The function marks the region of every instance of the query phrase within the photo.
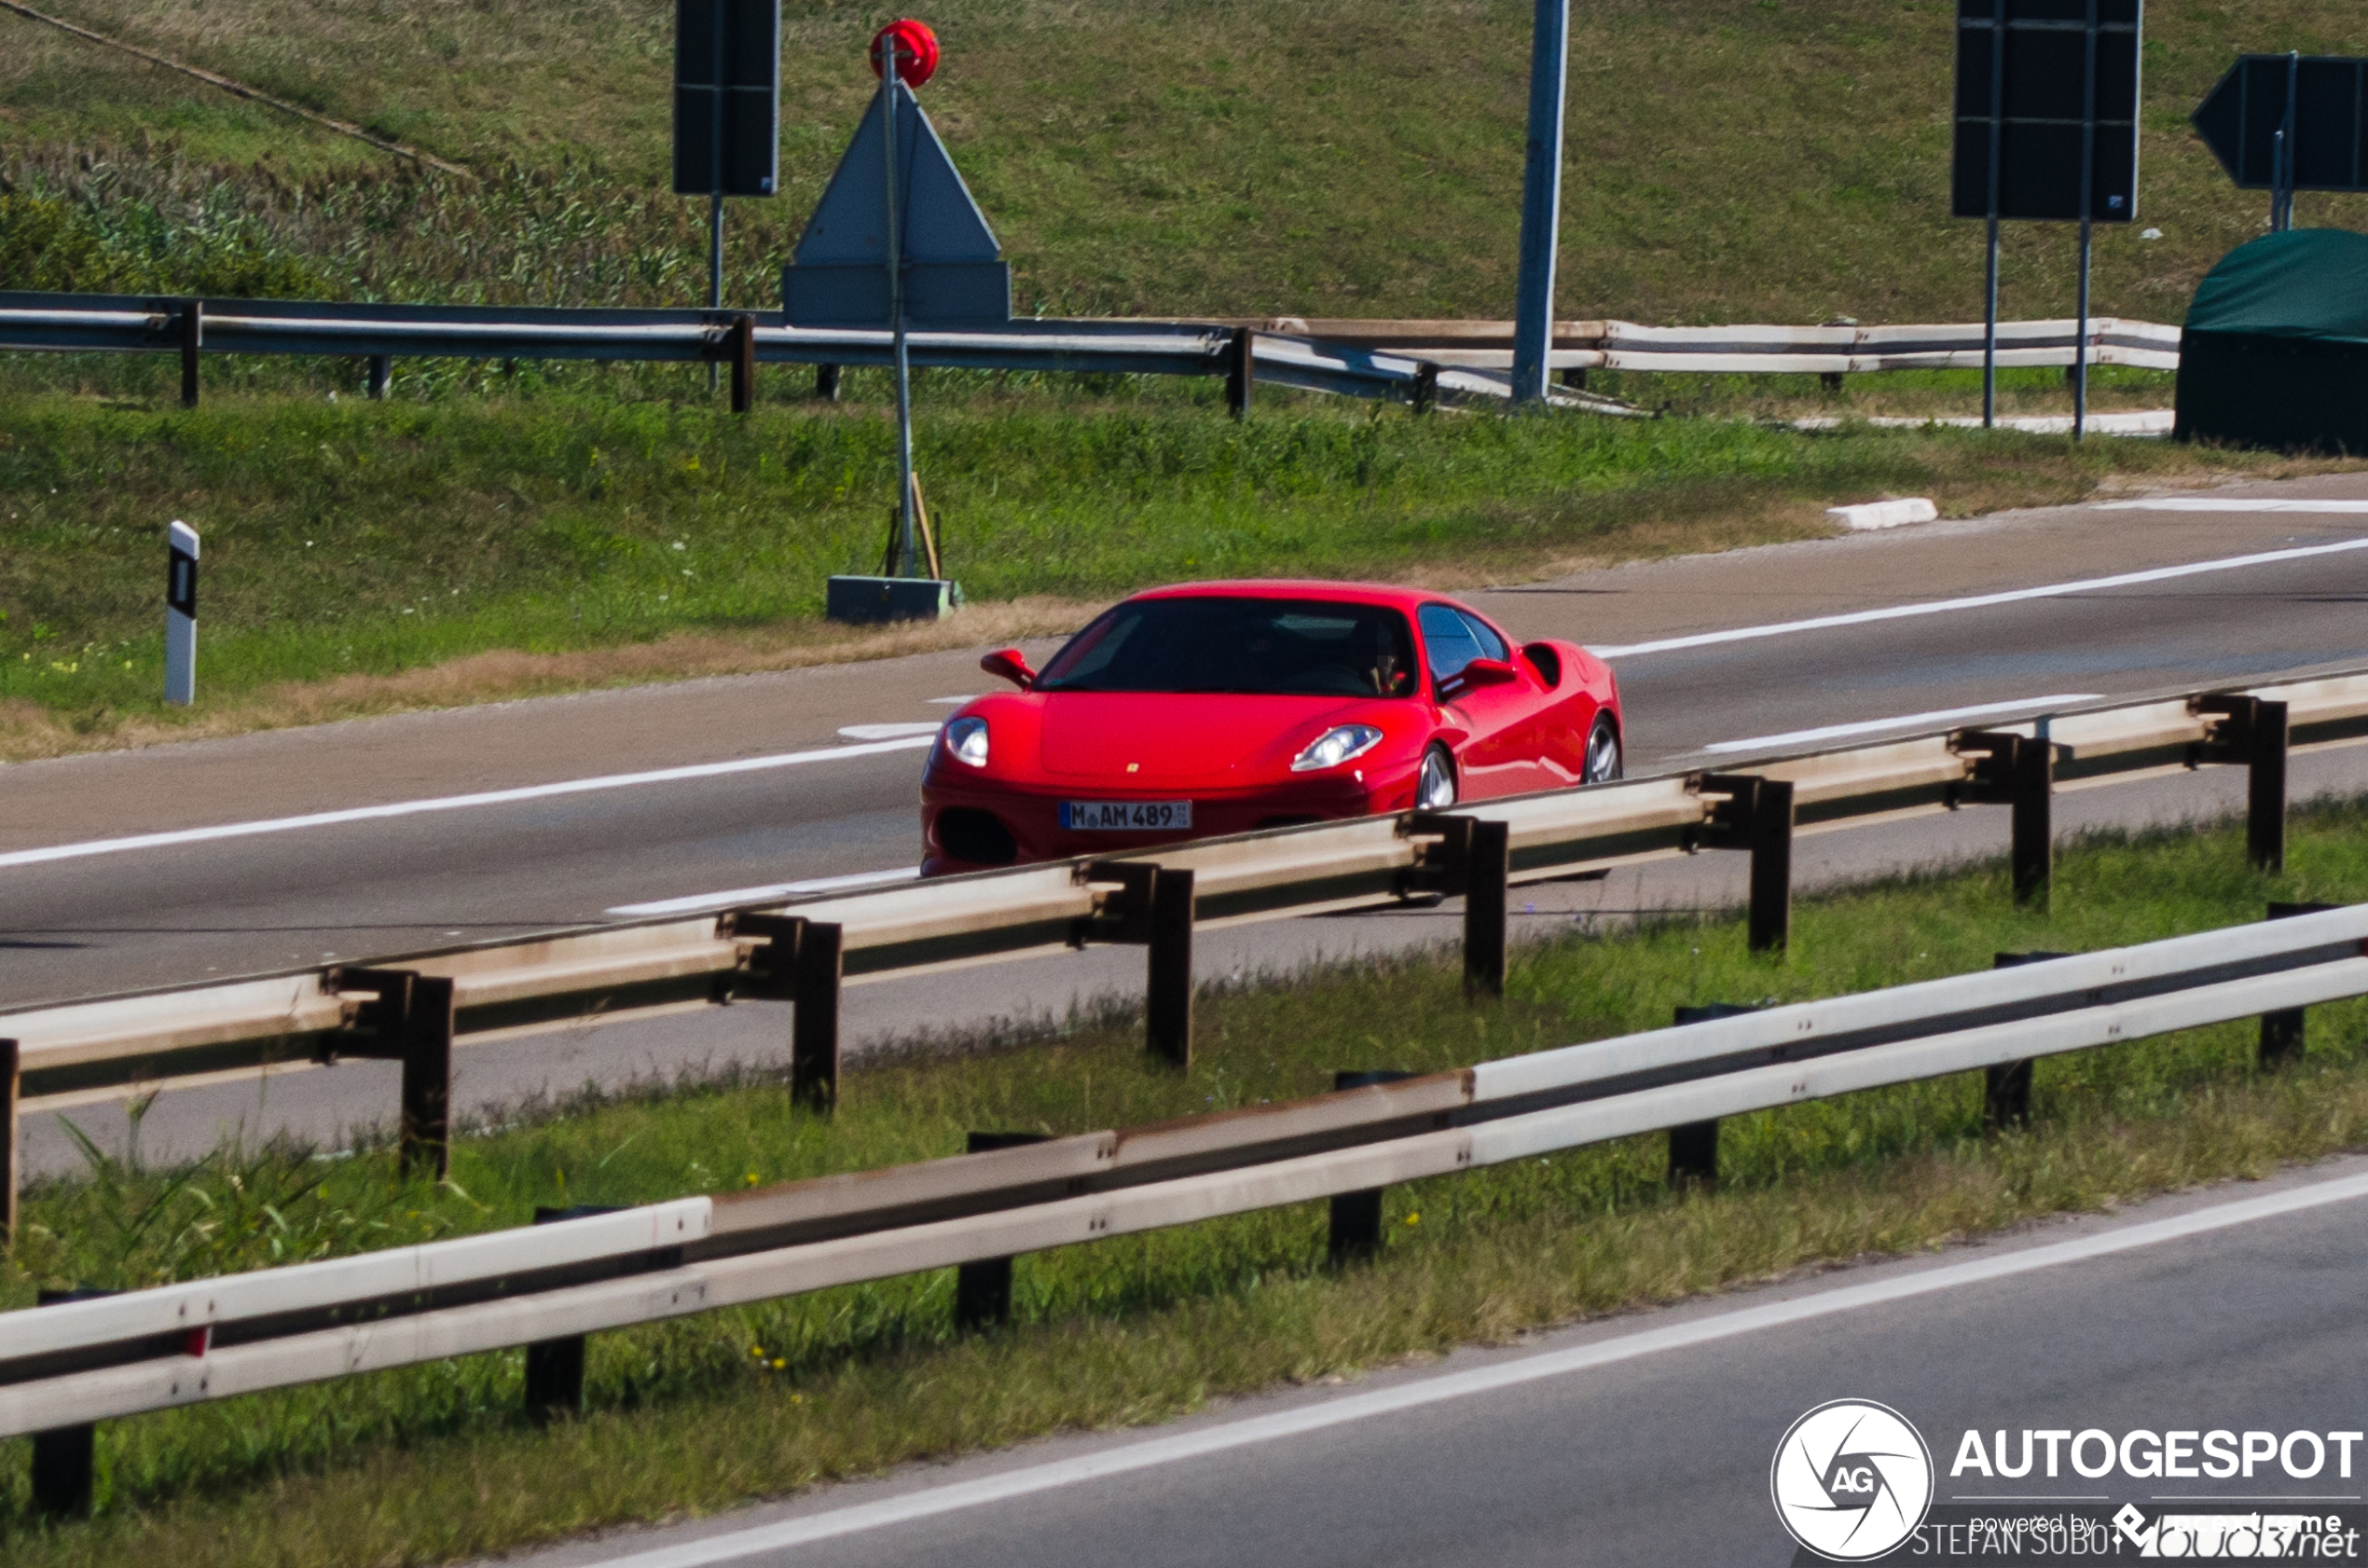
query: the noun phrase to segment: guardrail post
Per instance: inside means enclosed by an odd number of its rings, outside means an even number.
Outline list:
[[[816,366],[815,397],[819,400],[835,403],[841,399],[841,366],[834,364],[820,364]]]
[[[2045,910],[2052,886],[2052,800],[2054,748],[2046,739],[1999,732],[1961,731],[1953,742],[1960,752],[1977,752],[1969,799],[1985,804],[2007,804],[2011,809],[2011,877],[2016,901]]]
[[[1147,1050],[1177,1067],[1190,1067],[1194,993],[1191,968],[1192,925],[1195,909],[1194,873],[1188,870],[1164,868],[1143,860],[1089,861],[1077,872],[1079,882],[1118,885],[1095,895],[1093,913],[1079,921],[1070,937],[1073,946],[1095,942],[1147,945],[1149,955],[1146,998]]]
[[[410,971],[356,968],[332,970],[332,989],[368,990],[376,998],[363,1005],[354,1024],[370,1037],[365,1049],[337,1053],[395,1060],[401,1064],[398,1159],[406,1171],[424,1168],[438,1181],[448,1176],[451,1066],[455,1017],[455,983],[450,978],[424,976]]]
[[[1190,869],[1156,868],[1150,892],[1147,995],[1147,1046],[1151,1053],[1180,1068],[1190,1066],[1193,1034],[1194,989],[1192,964],[1195,875]]]
[[[1726,797],[1714,804],[1700,842],[1712,847],[1747,849],[1752,854],[1749,878],[1748,948],[1754,952],[1783,952],[1789,941],[1791,846],[1794,824],[1794,787],[1791,782],[1741,775],[1703,775],[1699,783],[1702,794]]]
[[[957,1266],[954,1314],[957,1331],[974,1331],[1002,1325],[1010,1321],[1013,1259],[1005,1257],[964,1263]],[[968,1134],[967,1151],[973,1154],[1047,1142],[1051,1135],[1023,1132],[998,1133],[974,1131]]]
[[[2295,1007],[2262,1014],[2257,1056],[2258,1066],[2264,1069],[2273,1069],[2301,1059],[2306,1048],[2306,1010]],[[2324,912],[2344,906],[2325,903],[2271,901],[2267,906],[2265,918],[2274,920]]]
[[[559,1417],[578,1417],[583,1411],[587,1336],[576,1335],[529,1343],[525,1348],[524,1403],[529,1417],[539,1424]],[[538,1225],[614,1212],[613,1205],[575,1205],[565,1207],[536,1205],[532,1223]]]
[[[201,300],[190,299],[184,302],[179,317],[181,369],[181,403],[186,407],[196,407],[200,399],[200,356],[202,344],[203,306]]]
[[[2202,751],[2202,761],[2244,763],[2248,769],[2248,852],[2253,865],[2273,873],[2283,871],[2287,805],[2287,763],[2290,730],[2288,704],[2251,696],[2214,694],[2196,698],[2196,712],[2221,716]]]
[[[1985,1068],[1983,1127],[1985,1135],[1996,1135],[2010,1126],[2028,1127],[2031,1119],[2031,1104],[2035,1063],[2031,1058],[1989,1066]],[[1993,970],[2002,970],[2069,956],[2067,953],[2049,951],[1993,954]]]
[[[1715,1119],[1677,1125],[1669,1129],[1667,1184],[1673,1190],[1716,1188],[1719,1121]],[[1673,1024],[1681,1026],[1741,1015],[1761,1011],[1757,1006],[1723,1003],[1678,1006],[1673,1010]]]
[[[367,396],[374,401],[383,401],[387,395],[391,381],[392,359],[390,355],[373,355],[367,357],[366,382]]]
[[[1246,419],[1250,410],[1255,379],[1255,331],[1247,327],[1238,327],[1233,330],[1227,359],[1227,401],[1230,413],[1236,420]]]
[[[18,1040],[0,1038],[0,1255],[12,1246],[20,1228],[20,1176],[19,1128],[21,1087],[21,1053]]]
[[[35,1511],[53,1518],[82,1517],[91,1510],[95,1470],[95,1423],[87,1423],[32,1434],[31,1495]],[[117,1293],[111,1290],[85,1287],[61,1290],[44,1287],[37,1292],[38,1307],[102,1299]]]
[[[1382,1245],[1384,1189],[1378,1188],[1336,1194],[1329,1200],[1328,1254],[1329,1262],[1336,1267],[1377,1254]],[[1400,1081],[1413,1075],[1400,1070],[1359,1070],[1335,1072],[1334,1092]]]
[[[838,923],[805,922],[796,954],[792,1022],[792,1090],[794,1102],[826,1114],[835,1107],[840,1069],[840,1009],[844,965],[844,931]]]
[[[753,405],[756,372],[755,347],[755,320],[752,315],[739,314],[733,319],[727,337],[732,364],[731,409],[734,414],[749,414]]]
[[[1439,835],[1439,843],[1425,853],[1408,887],[1466,900],[1463,934],[1465,991],[1467,998],[1503,994],[1508,961],[1509,850],[1509,824],[1465,816],[1417,813],[1409,820],[1408,832]]]
[[[1438,397],[1439,366],[1435,362],[1424,361],[1418,363],[1411,387],[1411,399],[1412,411],[1417,414],[1427,413],[1436,405]]]

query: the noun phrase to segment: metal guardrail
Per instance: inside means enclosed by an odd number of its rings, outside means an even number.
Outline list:
[[[1153,1050],[1177,1062],[1190,1059],[1192,928],[1386,904],[1402,899],[1463,896],[1465,976],[1474,990],[1502,989],[1510,887],[1710,849],[1751,855],[1750,937],[1755,948],[1782,947],[1789,939],[1791,840],[1798,825],[2006,805],[2017,896],[2044,897],[2052,863],[2051,802],[2056,783],[2229,764],[2249,769],[2250,849],[2259,864],[2282,862],[2288,747],[2368,737],[2368,669],[2251,688],[2097,706],[2017,724],[1950,731],[1734,764],[1737,772],[1692,772],[1480,803],[1454,810],[1330,822],[684,916],[604,924],[253,977],[0,1011],[0,1170],[10,1171],[19,1114],[152,1085],[193,1082],[361,1056],[402,1061],[401,1136],[406,1158],[444,1164],[454,1045],[559,1023],[695,1009],[729,1001],[790,1001],[792,1085],[801,1099],[827,1106],[837,1093],[841,988],[851,982],[1115,942],[1146,946],[1150,979],[1147,1030]],[[13,1181],[0,1220],[14,1222]]]
[[[2368,904],[1596,1041],[1290,1103],[709,1198],[698,1197],[549,1225],[11,1313],[0,1352],[0,1437],[35,1434],[35,1471],[52,1504],[87,1494],[90,1424],[98,1421],[525,1343],[530,1403],[580,1409],[584,1335],[842,1285],[954,1266],[964,1271],[957,1294],[973,1322],[1007,1315],[1014,1255],[1329,1197],[1336,1257],[1370,1248],[1379,1238],[1380,1188],[1658,1131],[1672,1134],[1672,1180],[1714,1176],[1716,1119],[1982,1068],[1993,1120],[2027,1118],[2031,1060],[2261,1015],[2264,1057],[2272,1063],[2300,1051],[2300,1027],[2272,1029],[2272,1020],[2313,1005],[2368,995]]]
[[[445,306],[0,292],[0,350],[180,353],[185,403],[197,401],[200,356],[209,353],[358,356],[372,361],[370,388],[379,393],[396,356],[718,363],[734,368],[734,408],[750,406],[757,364],[886,365],[892,356],[888,332],[792,327],[769,311]],[[1228,377],[1233,410],[1246,412],[1254,381],[1426,406],[1509,398],[1510,323],[1273,319],[1260,321],[1016,320],[998,330],[912,332],[910,363],[931,367]],[[1692,373],[1846,373],[1978,365],[1983,350],[1981,325],[1664,327],[1601,321],[1559,323],[1549,365],[1572,373],[1596,368]],[[2099,317],[2087,336],[2089,363],[2177,368],[2180,328]],[[2078,333],[2074,321],[2001,323],[1999,364],[2071,365]],[[1555,401],[1618,414],[1636,410],[1570,388],[1553,389]]]

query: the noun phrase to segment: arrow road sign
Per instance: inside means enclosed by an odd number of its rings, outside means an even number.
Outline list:
[[[2285,188],[2334,192],[2368,190],[2368,58],[2251,54],[2240,57],[2191,116],[2192,124],[2239,188],[2274,189],[2279,186],[2277,138],[2287,120],[2290,73],[2293,84],[2292,166]]]

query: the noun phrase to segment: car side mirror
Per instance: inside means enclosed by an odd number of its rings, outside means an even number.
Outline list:
[[[1467,690],[1512,682],[1518,680],[1518,673],[1512,665],[1504,660],[1482,657],[1468,662],[1458,674],[1458,679]]]
[[[980,668],[985,672],[1010,681],[1023,690],[1031,689],[1039,674],[1029,666],[1021,652],[1014,647],[985,654],[980,661]]]

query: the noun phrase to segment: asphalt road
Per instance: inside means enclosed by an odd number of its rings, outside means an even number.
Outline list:
[[[1358,1382],[1236,1400],[1152,1433],[1082,1434],[833,1488],[724,1518],[582,1542],[515,1561],[524,1568],[858,1568],[859,1564],[957,1561],[984,1568],[1124,1562],[1142,1568],[1272,1562],[1362,1568],[1398,1563],[1776,1565],[1797,1561],[1769,1500],[1770,1460],[1795,1419],[1830,1399],[1873,1399],[1906,1416],[1933,1452],[1935,1518],[2104,1512],[2133,1504],[2146,1516],[2210,1508],[2359,1516],[2365,1454],[2301,1480],[2270,1465],[2246,1480],[2032,1477],[2017,1482],[1950,1474],[1965,1433],[2024,1430],[2354,1432],[2368,1426],[2358,1303],[2368,1278],[2360,1246],[2368,1162],[2344,1159],[2263,1183],[2218,1187],[1910,1260],[1834,1272],[1540,1336],[1510,1350],[1466,1352]]]
[[[0,1005],[15,1005],[351,956],[590,918],[620,904],[907,867],[916,860],[917,742],[873,751],[841,735],[849,725],[926,723],[984,681],[971,654],[943,655],[335,726],[234,740],[18,765],[0,772]],[[1614,650],[1630,710],[1631,773],[1718,759],[1704,748],[1921,713],[2241,680],[2368,655],[2368,516],[2355,512],[2186,514],[2072,508],[1589,573],[1549,584],[1471,594],[1522,635],[1565,635]],[[736,765],[747,770],[25,865],[8,855],[159,829],[193,829],[686,764]],[[2338,551],[2108,588],[1670,649],[1659,640],[1827,614],[1848,615],[2262,553],[2334,545]],[[2342,476],[2262,493],[2368,496],[2368,482]]]

